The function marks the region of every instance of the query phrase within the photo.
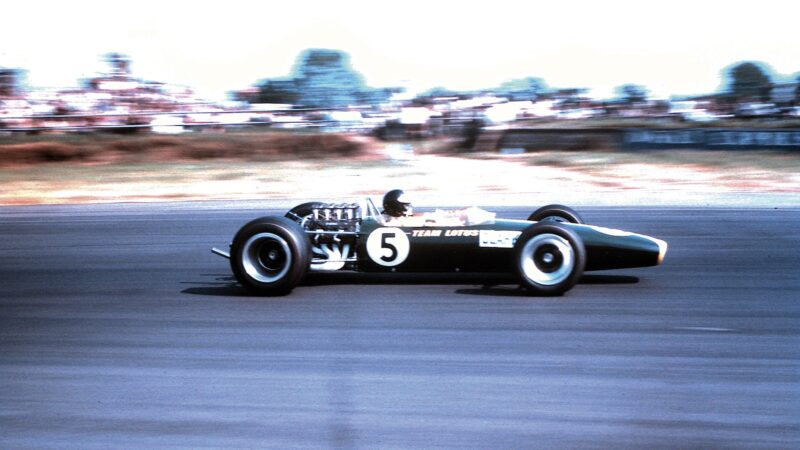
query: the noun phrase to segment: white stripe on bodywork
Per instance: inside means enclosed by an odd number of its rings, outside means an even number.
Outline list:
[[[584,225],[590,228],[601,233],[613,236],[617,236],[622,237],[636,235],[633,233],[621,230],[608,228],[599,226],[591,225]]]

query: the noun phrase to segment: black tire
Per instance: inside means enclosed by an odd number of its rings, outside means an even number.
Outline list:
[[[322,208],[325,204],[321,202],[316,201],[312,202],[309,202],[298,205],[289,210],[284,216],[289,219],[302,225],[307,217],[311,216],[313,214],[313,210]]]
[[[551,221],[563,223],[570,223],[583,224],[584,220],[576,211],[569,207],[557,204],[551,204],[540,208],[535,211],[526,220],[540,222]]]
[[[301,225],[282,217],[262,217],[249,222],[238,231],[232,242],[230,264],[236,279],[251,292],[263,295],[287,295],[301,281],[308,269],[311,257],[311,249]]]
[[[521,286],[535,293],[542,295],[561,295],[572,288],[579,280],[583,273],[586,261],[586,251],[582,240],[578,234],[565,225],[554,222],[541,222],[532,225],[524,230],[517,240],[514,249],[514,267]]]

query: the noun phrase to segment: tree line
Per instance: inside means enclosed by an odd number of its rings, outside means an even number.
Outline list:
[[[349,55],[343,51],[327,49],[307,49],[300,54],[289,76],[262,80],[256,84],[255,91],[234,93],[235,99],[255,103],[268,103],[289,104],[311,108],[339,108],[355,105],[376,105],[386,102],[392,95],[404,91],[399,87],[376,88],[367,86],[363,76],[352,67]],[[763,63],[749,61],[735,64],[724,70],[725,83],[722,91],[714,95],[731,104],[746,102],[768,102],[775,83]],[[485,91],[514,100],[536,100],[553,92],[540,77],[528,77],[509,81]],[[630,104],[645,102],[647,98],[647,88],[636,84],[626,84],[616,89],[617,101]],[[22,73],[19,69],[0,69],[0,96],[11,96],[18,88]],[[422,93],[420,100],[435,97],[465,97],[477,93],[452,91],[444,87],[437,87]],[[116,70],[129,70],[130,61],[126,56],[114,53],[105,56]],[[558,92],[572,92],[577,95],[586,90],[578,89],[563,89]],[[794,103],[798,104],[800,97],[800,87],[794,93]],[[800,86],[800,75],[796,81]]]
[[[351,105],[373,105],[383,103],[394,94],[404,89],[396,87],[382,88],[372,88],[366,85],[362,76],[352,68],[348,54],[342,51],[326,49],[309,49],[300,54],[290,77],[266,79],[258,83],[256,92],[238,99],[256,103],[282,103],[314,108],[336,108]],[[763,63],[748,61],[735,64],[724,70],[725,83],[721,92],[714,94],[724,101],[731,103],[769,101],[771,91],[775,83]],[[514,100],[537,100],[553,91],[541,78],[528,77],[509,81],[485,91]],[[647,101],[647,87],[635,84],[625,84],[616,89],[617,101],[624,103],[639,103]],[[475,92],[468,93],[450,90],[444,87],[435,87],[421,94],[420,99],[436,97],[462,97]],[[800,87],[795,95],[795,103],[800,95]],[[796,81],[800,85],[800,74]],[[572,89],[578,93],[584,90]]]

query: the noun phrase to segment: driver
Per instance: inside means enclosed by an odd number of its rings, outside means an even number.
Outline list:
[[[436,226],[457,226],[472,225],[494,219],[494,214],[474,207],[451,211],[438,210],[417,216],[413,216],[413,206],[403,190],[395,189],[386,193],[383,198],[383,217],[385,225],[409,227]]]
[[[413,208],[404,191],[400,189],[395,189],[386,193],[383,198],[383,214],[392,218],[408,217],[413,215]]]
[[[403,190],[399,189],[395,189],[386,193],[383,198],[383,217],[385,225],[409,227],[415,227],[424,226],[426,223],[425,215],[419,216],[413,216],[413,208],[411,203]]]

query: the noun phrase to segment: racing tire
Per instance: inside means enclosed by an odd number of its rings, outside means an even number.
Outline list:
[[[583,273],[586,261],[586,251],[582,240],[578,234],[565,225],[549,221],[534,224],[524,230],[516,241],[514,249],[514,267],[521,286],[535,294],[554,296],[562,295],[573,287],[579,280]]]
[[[527,219],[529,221],[544,222],[548,221],[564,223],[572,223],[581,224],[585,223],[582,217],[576,211],[569,207],[558,204],[550,204],[542,207],[533,212]]]
[[[313,214],[313,210],[321,208],[325,205],[321,202],[315,201],[313,202],[307,202],[296,206],[289,210],[285,215],[285,217],[293,221],[303,225],[307,218]]]
[[[262,217],[247,223],[236,234],[231,245],[230,264],[236,279],[247,289],[256,294],[272,296],[285,295],[291,292],[293,288],[299,284],[308,270],[311,258],[311,247],[300,225],[284,217]]]

